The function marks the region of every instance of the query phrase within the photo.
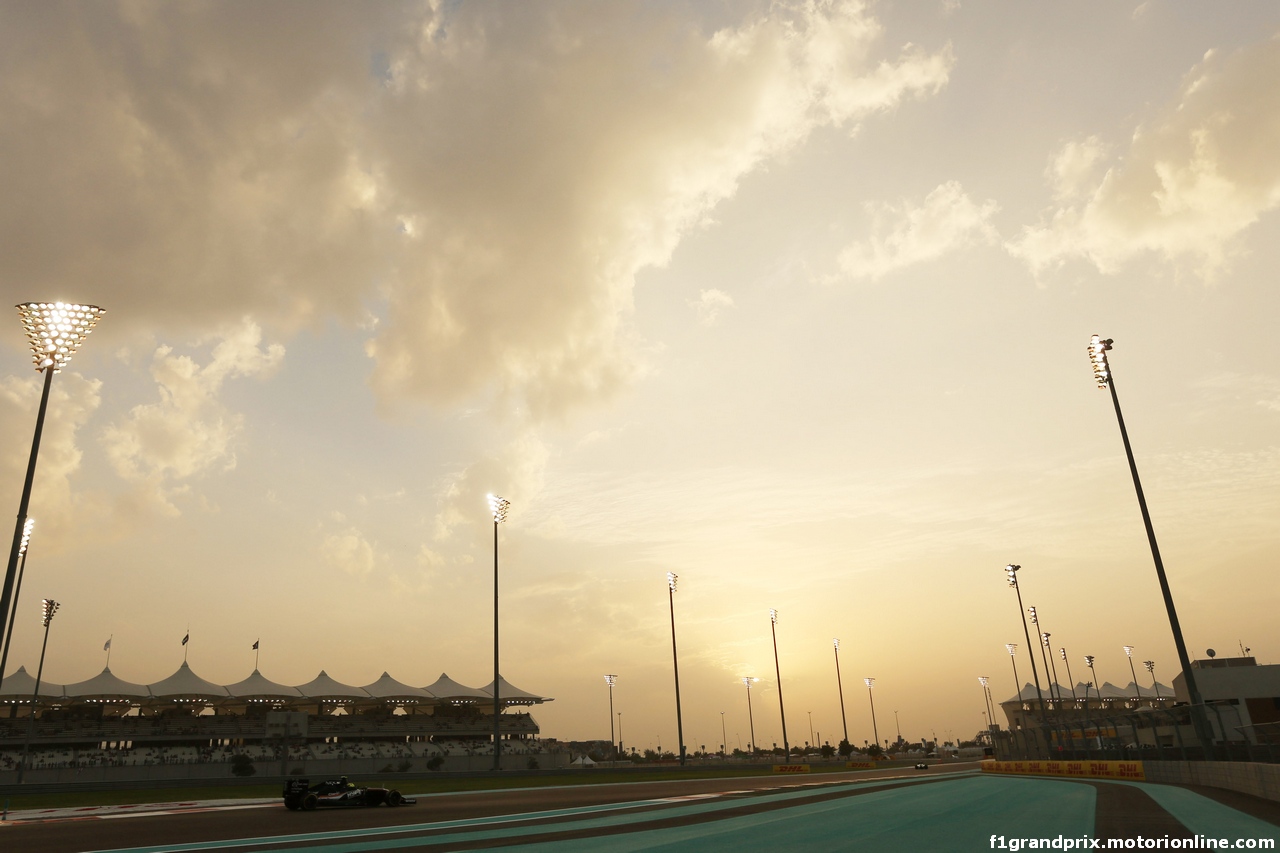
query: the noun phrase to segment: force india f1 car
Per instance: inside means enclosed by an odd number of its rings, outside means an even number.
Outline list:
[[[330,780],[309,786],[308,779],[291,779],[286,781],[283,796],[285,806],[290,809],[310,811],[319,808],[345,808],[368,807],[385,804],[391,807],[416,803],[416,799],[403,797],[398,790],[375,787],[360,787],[348,782],[345,776],[337,780]]]

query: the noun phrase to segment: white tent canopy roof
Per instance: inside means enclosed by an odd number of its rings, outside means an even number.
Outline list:
[[[449,678],[446,674],[442,673],[440,677],[432,684],[427,686],[425,690],[434,696],[442,700],[470,699],[474,700],[487,699],[492,700],[492,693],[462,685]]]
[[[18,670],[0,682],[0,702],[10,703],[30,701],[35,687],[35,677],[29,674],[24,668],[20,666]],[[64,697],[64,686],[42,679],[39,688],[39,697],[43,699],[56,699]]]
[[[95,699],[129,699],[150,698],[147,686],[124,681],[111,673],[107,666],[100,674],[84,681],[65,685],[64,689],[66,698]]]
[[[499,701],[515,703],[539,703],[553,700],[523,691],[513,686],[499,675]],[[493,683],[492,681],[482,689],[485,695],[492,700],[493,694]]]
[[[435,698],[431,693],[422,688],[412,687],[400,682],[393,678],[385,671],[378,680],[361,688],[365,692],[370,696],[376,699],[409,699],[426,702]]]
[[[297,687],[303,696],[313,699],[366,699],[370,698],[369,694],[357,687],[344,684],[335,680],[322,670],[316,678],[307,683]]]
[[[274,682],[262,676],[259,670],[255,669],[252,674],[242,681],[224,687],[232,698],[251,699],[271,699],[278,698],[297,699],[303,696],[299,689]]]
[[[167,678],[148,686],[153,697],[160,699],[206,699],[211,698],[224,699],[229,697],[228,689],[213,683],[196,675],[184,660],[176,672]]]
[[[1079,700],[1086,699],[1086,688],[1090,699],[1134,699],[1137,695],[1135,684],[1131,682],[1123,689],[1108,682],[1103,684],[1100,690],[1081,681],[1075,688],[1075,697]],[[1042,686],[1042,694],[1046,700],[1056,699],[1059,691],[1064,700],[1070,700],[1073,691],[1068,687],[1055,684],[1053,693],[1048,686]],[[1018,695],[1005,700],[1003,702],[1024,701],[1033,701],[1037,699],[1036,686],[1032,683],[1026,683]],[[1156,698],[1156,694],[1151,685],[1140,686],[1142,698]],[[1174,695],[1171,687],[1160,684],[1160,696],[1170,698]]]

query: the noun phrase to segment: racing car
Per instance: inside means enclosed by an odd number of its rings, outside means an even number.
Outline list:
[[[368,807],[385,804],[390,807],[417,803],[416,799],[403,797],[398,790],[375,787],[360,787],[351,783],[344,776],[336,780],[328,780],[309,786],[309,779],[291,779],[286,781],[283,793],[284,804],[288,809],[309,811],[320,807],[333,808],[345,808]]]

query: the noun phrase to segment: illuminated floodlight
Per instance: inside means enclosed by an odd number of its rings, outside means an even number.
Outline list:
[[[1016,654],[1017,647],[1017,643],[1007,643],[1006,648],[1011,657]]]
[[[47,628],[60,605],[57,601],[50,599],[42,599],[42,626]]]
[[[1042,632],[1041,635],[1042,645],[1047,649],[1051,649],[1050,640],[1050,633],[1046,632]]]
[[[833,638],[833,642],[835,650],[838,651],[840,647],[840,642],[838,638]]]
[[[989,677],[983,676],[978,677],[979,682],[984,688],[987,687],[989,681]]]
[[[876,680],[875,678],[864,678],[864,682],[869,689],[874,687],[874,684]]]
[[[1010,564],[1005,567],[1005,570],[1009,586],[1017,588],[1017,582],[1016,573],[1021,569],[1021,565]]]
[[[615,686],[618,676],[615,674],[607,674],[603,676],[609,687]]]
[[[1036,608],[1033,606],[1029,606],[1027,609],[1030,618],[1030,622],[1034,625],[1038,625],[1038,618]]]
[[[668,571],[667,575],[667,579],[670,591],[673,592],[677,590],[678,575]]]
[[[34,518],[27,518],[24,523],[18,556],[21,557],[26,554],[34,525]]]
[[[1135,647],[1126,645],[1123,648],[1127,656],[1131,659],[1134,648]]]
[[[508,500],[492,494],[487,495],[493,518],[495,524],[500,523],[505,521],[510,504]]]
[[[37,372],[52,367],[55,374],[65,367],[105,311],[97,306],[68,303],[31,303],[17,304],[23,326],[28,338]]]
[[[1099,388],[1106,388],[1110,380],[1109,366],[1106,354],[1112,347],[1113,340],[1109,339],[1102,340],[1096,333],[1091,339],[1088,349],[1095,377]]]
[[[752,683],[757,683],[760,679],[757,677],[743,677],[741,679],[747,690],[750,690]]]
[[[1149,660],[1144,662],[1144,666],[1149,674],[1154,674],[1154,668],[1155,664],[1154,661]]]
[[[1094,664],[1095,657],[1091,655],[1086,655],[1085,658],[1086,665],[1091,668],[1093,668]]]
[[[778,612],[776,609],[770,609],[770,615],[771,623],[776,624]]]

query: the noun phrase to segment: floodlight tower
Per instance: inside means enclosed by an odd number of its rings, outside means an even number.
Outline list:
[[[1134,646],[1125,645],[1123,648],[1129,661],[1133,678],[1136,694],[1136,698],[1140,701],[1141,697],[1140,688],[1138,684],[1135,667],[1134,668],[1133,656]]]
[[[26,764],[28,759],[30,743],[34,734],[34,727],[40,686],[50,625],[53,617],[60,606],[58,602],[51,599],[42,599],[42,624],[45,630],[37,674],[32,696],[27,736],[24,742],[22,758],[18,768],[17,784],[21,785]]]
[[[1022,686],[1017,673],[1016,664],[1016,657],[1017,643],[1008,643],[1004,645],[1010,657],[1015,677],[1015,684],[1017,699],[1020,703],[1022,699]]]
[[[1100,686],[1098,683],[1094,666],[1095,656],[1089,655],[1085,655],[1085,661],[1087,666],[1090,670],[1092,679],[1091,683],[1100,701]],[[1088,697],[1088,684],[1086,687],[1086,705]]]
[[[751,684],[759,681],[759,677],[742,677],[742,681],[746,689],[749,714],[749,723],[751,735],[750,750],[751,755],[754,757],[756,750],[756,740],[754,736],[754,727],[751,703]]]
[[[978,679],[983,691],[985,706],[988,712],[989,727],[996,726],[993,703],[991,698],[989,684],[989,677],[981,675]]]
[[[847,722],[847,718],[843,698],[842,685],[839,662],[839,656],[840,642],[838,638],[833,638],[838,687],[841,709],[841,716],[844,735],[844,741],[848,743]]]
[[[1060,711],[1062,699],[1061,687],[1056,674],[1056,664],[1053,659],[1050,641],[1051,634],[1047,632],[1041,632],[1042,654],[1047,657],[1051,669],[1053,681],[1057,689],[1057,695]]]
[[[36,370],[45,374],[34,434],[9,557],[0,595],[0,617],[6,624],[0,625],[0,636],[8,636],[7,623],[16,616],[16,607],[11,614],[11,600],[18,564],[53,375],[64,369],[105,311],[97,306],[58,302],[54,303],[33,302],[16,305],[31,348]]]
[[[613,687],[614,687],[618,676],[615,674],[607,674],[603,676],[608,686],[610,707],[611,743],[611,751],[613,751],[616,759],[617,752],[615,738],[614,721]]]
[[[25,566],[31,533],[34,525],[34,519],[28,517],[25,521],[20,547],[20,562],[13,594],[12,609],[16,615],[22,582],[25,572]],[[4,673],[6,668],[9,645],[11,642],[13,629],[16,619],[5,619],[10,614],[0,614],[0,629],[3,629],[7,620],[7,630],[0,638],[0,681],[3,681]]]
[[[873,689],[876,679],[872,677],[868,677],[863,679],[867,687],[873,724],[873,735],[875,738],[875,742],[879,748],[878,729],[874,708]]]
[[[775,608],[770,611],[771,629],[775,661],[775,669],[777,680],[783,740],[784,740],[784,761],[789,761],[789,745],[785,722],[785,712],[780,674],[780,670],[776,638],[776,624],[778,612]]]
[[[1029,606],[1027,609],[1031,624],[1037,628],[1037,632],[1040,636],[1040,649],[1047,679],[1050,675],[1050,670],[1049,661],[1047,653],[1048,643],[1044,635],[1040,631],[1037,610],[1035,606]],[[1050,688],[1050,699],[1052,702],[1053,696],[1053,687],[1051,683]]]
[[[1153,688],[1156,694],[1157,699],[1163,698],[1160,695],[1158,682],[1154,675],[1154,669],[1155,665],[1154,661],[1149,660],[1144,662],[1144,666],[1153,679]]]
[[[678,575],[668,571],[667,576],[669,591],[669,599],[671,619],[671,627],[673,651],[673,661],[675,681],[675,692],[677,716],[677,725],[679,760],[681,765],[685,765],[686,761],[685,748],[682,730],[682,719],[678,670],[678,658],[676,646],[676,635],[674,615],[674,593],[677,587]]]
[[[493,520],[494,566],[494,670],[493,693],[494,741],[494,756],[493,771],[500,770],[501,741],[500,736],[500,682],[499,649],[498,544],[498,525],[505,521],[510,505],[509,501],[493,494],[487,496]]]
[[[1069,662],[1065,647],[1061,647],[1059,651],[1061,659],[1063,660],[1066,667],[1071,690],[1073,698],[1073,702],[1077,700],[1077,697],[1074,689],[1075,685],[1073,677],[1070,670]]]
[[[1044,700],[1039,681],[1026,618],[1023,612],[1023,608],[1017,576],[1017,572],[1021,569],[1020,565],[1008,564],[1005,568],[1008,583],[1010,587],[1014,589],[1017,597],[1020,614],[1020,619],[1024,628],[1024,634],[1027,644],[1028,654],[1032,669],[1034,682],[1039,705],[1040,716],[1044,719]]]
[[[1158,580],[1191,704],[1192,721],[1206,758],[1213,758],[1213,737],[1204,715],[1204,702],[1198,687],[1183,636],[1141,484],[1118,398],[1107,354],[1112,349],[1113,341],[1094,334],[1091,339],[1088,351],[1098,388],[1109,389],[1154,563]]]

